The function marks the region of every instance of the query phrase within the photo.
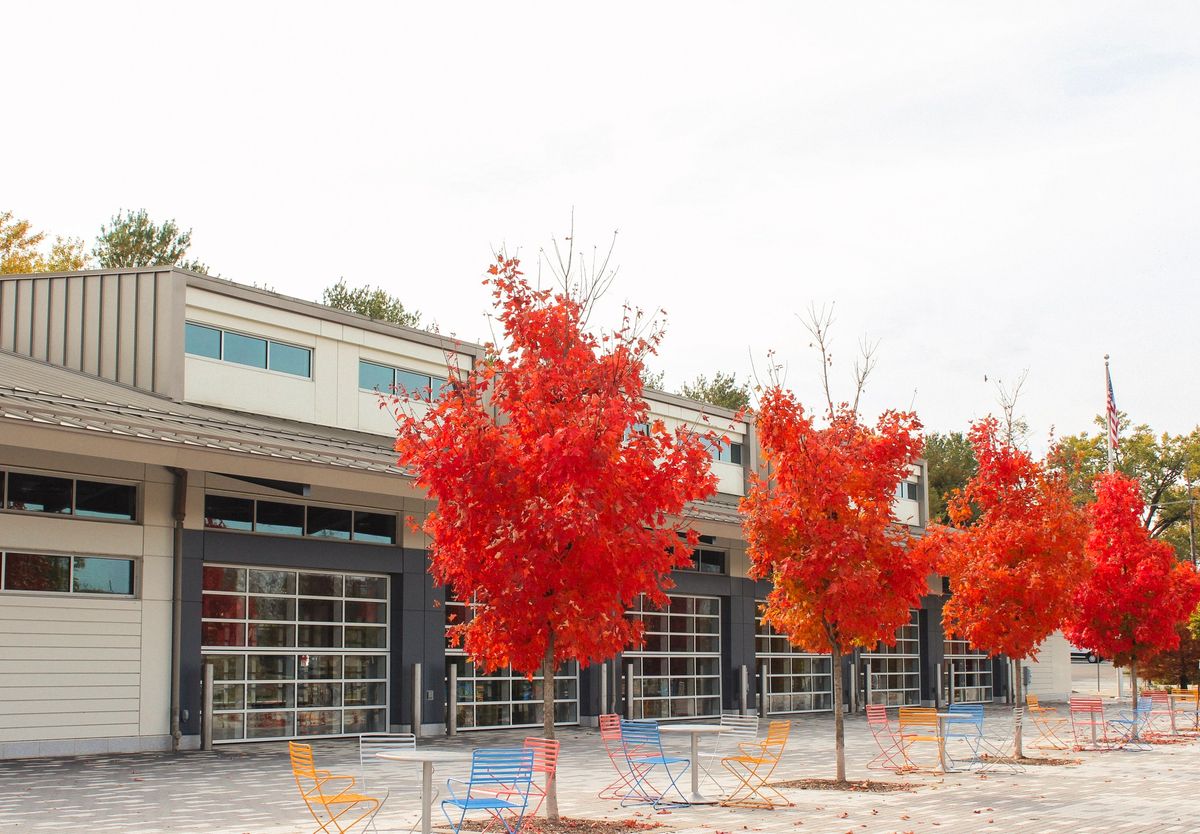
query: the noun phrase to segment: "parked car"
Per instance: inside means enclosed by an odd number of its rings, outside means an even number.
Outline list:
[[[1099,663],[1104,659],[1092,651],[1071,646],[1070,653],[1071,662]]]

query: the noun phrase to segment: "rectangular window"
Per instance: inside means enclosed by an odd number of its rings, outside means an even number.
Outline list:
[[[0,585],[6,591],[24,591],[66,593],[107,594],[132,596],[134,592],[134,560],[121,558],[13,553],[0,554],[3,564]]]
[[[80,593],[102,593],[124,595],[132,595],[134,578],[133,565],[131,560],[94,557],[74,557],[72,591]]]
[[[693,553],[693,562],[694,570],[705,573],[724,574],[726,570],[726,553],[720,550],[704,549],[697,548]]]
[[[307,378],[311,376],[311,351],[307,349],[276,342],[270,342],[269,349],[269,366],[271,370],[295,375]]]
[[[221,359],[221,331],[216,329],[188,322],[185,326],[185,352],[194,355],[216,359]]]
[[[221,360],[257,368],[267,369],[306,378],[312,378],[312,349],[189,322],[185,322],[185,350],[187,354]]]
[[[734,464],[741,465],[742,463],[742,443],[730,443],[728,447],[729,461]]]
[[[363,512],[356,512],[354,514],[354,528],[352,538],[356,541],[390,544],[396,543],[396,516],[387,514]]]
[[[306,535],[347,540],[351,538],[352,514],[349,510],[314,506],[307,509]]]
[[[253,529],[254,511],[254,502],[250,499],[211,495],[205,495],[204,523],[206,527],[224,529],[249,531]]]
[[[262,501],[257,501],[255,530],[259,532],[300,536],[304,534],[304,506]]]
[[[58,514],[72,514],[72,491],[73,483],[70,479],[23,473],[8,473],[8,492],[6,505],[7,509]]]
[[[919,500],[919,484],[910,482],[902,482],[897,485],[896,493],[898,498],[913,500]]]
[[[136,487],[132,485],[117,484],[79,480],[76,483],[75,512],[78,517],[124,520],[134,521],[136,514]]]
[[[359,387],[368,390],[376,390],[382,393],[390,393],[395,383],[395,369],[364,361],[360,361],[359,376]]]
[[[267,340],[231,332],[225,332],[223,357],[226,361],[264,369],[267,368]]]
[[[402,393],[411,399],[426,400],[430,398],[431,376],[398,369],[396,369],[396,389],[398,393]]]
[[[711,457],[716,461],[736,464],[740,466],[742,462],[743,444],[734,442],[727,443],[713,442],[704,439],[705,444],[708,448]]]
[[[57,592],[68,592],[70,588],[71,557],[63,556],[16,553],[7,553],[4,557],[4,590],[11,590]]]

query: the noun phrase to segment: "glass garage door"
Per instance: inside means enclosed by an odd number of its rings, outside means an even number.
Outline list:
[[[513,727],[539,727],[543,724],[544,677],[539,673],[530,680],[506,667],[489,674],[467,657],[461,647],[452,646],[447,642],[447,664],[457,667],[457,727],[462,730]],[[578,665],[572,661],[560,668],[555,675],[555,724],[578,724]],[[447,626],[461,624],[468,615],[468,606],[461,602],[452,600],[446,602]]]
[[[202,622],[203,662],[214,665],[214,740],[231,741],[354,734],[388,730],[388,576],[227,566],[205,564],[203,571]]]
[[[944,644],[944,657],[946,672],[945,686],[949,691],[949,701],[953,703],[985,703],[993,700],[992,673],[992,662],[987,653],[974,648],[965,640],[959,638],[955,635],[949,635]]]
[[[869,691],[868,703],[889,706],[920,705],[920,662],[918,628],[918,610],[910,609],[910,622],[898,628],[896,645],[892,648],[880,642],[874,652],[863,654],[866,665]]]
[[[777,632],[763,620],[761,610],[756,616],[756,656],[759,664],[767,666],[767,685],[766,712],[770,714],[832,710],[832,687],[831,660],[828,654],[806,653],[793,646],[786,635]]]
[[[719,716],[721,712],[720,598],[670,595],[667,611],[654,610],[642,597],[629,615],[645,623],[645,645],[641,651],[625,651],[622,662],[633,666],[633,718],[682,718]]]

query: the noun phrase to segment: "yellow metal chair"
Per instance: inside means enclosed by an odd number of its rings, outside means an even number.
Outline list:
[[[335,775],[328,771],[316,769],[311,745],[293,742],[288,742],[293,775],[301,795],[318,826],[314,833],[343,834],[361,822],[371,822],[388,796],[385,790],[383,800],[353,792],[356,778],[346,775]]]
[[[1032,719],[1039,733],[1039,740],[1032,745],[1037,747],[1060,750],[1070,749],[1071,744],[1061,737],[1060,733],[1069,723],[1069,718],[1059,715],[1055,708],[1040,706],[1038,695],[1027,694],[1026,698],[1028,714]]]
[[[899,712],[899,732],[901,753],[908,767],[920,770],[919,764],[915,763],[909,754],[912,745],[920,743],[933,743],[938,753],[940,765],[944,741],[941,736],[936,709],[920,707],[900,707]]]
[[[735,777],[739,783],[727,798],[720,803],[724,806],[771,809],[792,806],[792,802],[766,783],[777,767],[782,757],[790,733],[791,721],[771,721],[766,738],[760,741],[738,742],[739,754],[722,758],[722,766]]]

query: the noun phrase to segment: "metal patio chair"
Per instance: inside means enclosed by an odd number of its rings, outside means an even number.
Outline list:
[[[669,804],[689,804],[678,782],[690,765],[690,759],[685,757],[667,756],[662,747],[658,723],[654,721],[635,721],[621,720],[621,728],[623,749],[629,772],[629,787],[621,802],[622,806],[629,804],[650,804],[657,808]],[[663,770],[668,783],[664,790],[658,791],[650,779],[651,772],[660,766]],[[679,798],[678,802],[665,798],[672,790]]]
[[[1070,748],[1071,744],[1060,735],[1069,722],[1068,718],[1060,716],[1055,708],[1042,706],[1037,695],[1026,694],[1026,713],[1032,721],[1039,734],[1039,739],[1031,745],[1045,749],[1065,750]]]
[[[923,767],[913,761],[910,751],[915,744],[932,743],[940,758],[942,742],[936,709],[923,707],[899,707],[899,730],[901,755],[909,769],[933,769],[929,766]]]
[[[773,809],[779,807],[788,807],[794,804],[774,788],[767,784],[782,758],[790,733],[791,721],[770,721],[766,738],[760,741],[738,742],[739,754],[722,759],[722,766],[740,782],[720,804],[729,807],[760,808]]]
[[[399,777],[404,784],[398,784],[398,770],[395,762],[387,762],[378,758],[376,754],[391,751],[416,749],[416,736],[411,733],[386,733],[381,732],[359,734],[359,752],[361,783],[364,790],[370,790],[372,779],[377,786],[381,785],[390,792],[401,787],[412,790],[414,794],[419,795],[420,789],[419,779]],[[369,827],[373,830],[378,831],[374,817],[369,821]]]
[[[1069,715],[1072,731],[1072,747],[1077,750],[1091,749],[1096,750],[1110,750],[1120,745],[1121,736],[1114,736],[1105,714],[1103,702],[1100,696],[1073,696],[1069,700]]]
[[[1013,709],[1013,720],[1005,736],[991,737],[982,733],[976,741],[977,755],[973,763],[979,772],[1002,771],[1012,773],[1023,773],[1026,767],[1016,758],[1016,736],[1023,726],[1025,710],[1019,706]]]
[[[470,773],[467,780],[454,779],[446,780],[449,797],[441,802],[442,811],[455,834],[460,831],[468,813],[481,811],[488,815],[489,823],[499,822],[509,834],[517,834],[524,820],[531,788],[534,762],[534,751],[527,747],[473,749]],[[454,820],[449,809],[456,809],[458,820]]]
[[[313,833],[342,834],[362,822],[372,822],[388,796],[386,790],[382,799],[355,792],[356,781],[353,776],[333,774],[316,768],[311,745],[289,741],[289,750],[292,772],[301,796],[318,826]]]
[[[1109,719],[1106,723],[1111,735],[1115,735],[1114,745],[1125,749],[1150,750],[1149,743],[1145,736],[1150,730],[1153,708],[1152,700],[1144,695],[1140,695],[1134,710],[1120,710],[1117,718]]]
[[[752,742],[758,739],[759,720],[756,715],[742,715],[730,713],[722,713],[720,720],[721,731],[715,737],[715,742],[712,750],[701,754],[701,765],[706,779],[710,781],[723,793],[725,789],[710,765],[719,762],[741,742]]]
[[[890,770],[899,773],[909,769],[909,765],[905,762],[900,738],[893,729],[885,706],[872,704],[866,706],[868,727],[880,752],[865,766],[869,769]]]
[[[599,799],[619,800],[624,799],[631,786],[629,770],[622,740],[620,715],[606,714],[599,717],[600,737],[606,753],[616,773],[616,777],[596,794]]]
[[[966,761],[973,762],[980,757],[980,740],[984,735],[984,710],[982,704],[956,704],[947,708],[948,712],[966,717],[946,718],[942,738],[943,744],[955,739],[963,741],[971,751],[971,756]],[[947,757],[952,766],[956,766],[956,757],[948,751]]]

